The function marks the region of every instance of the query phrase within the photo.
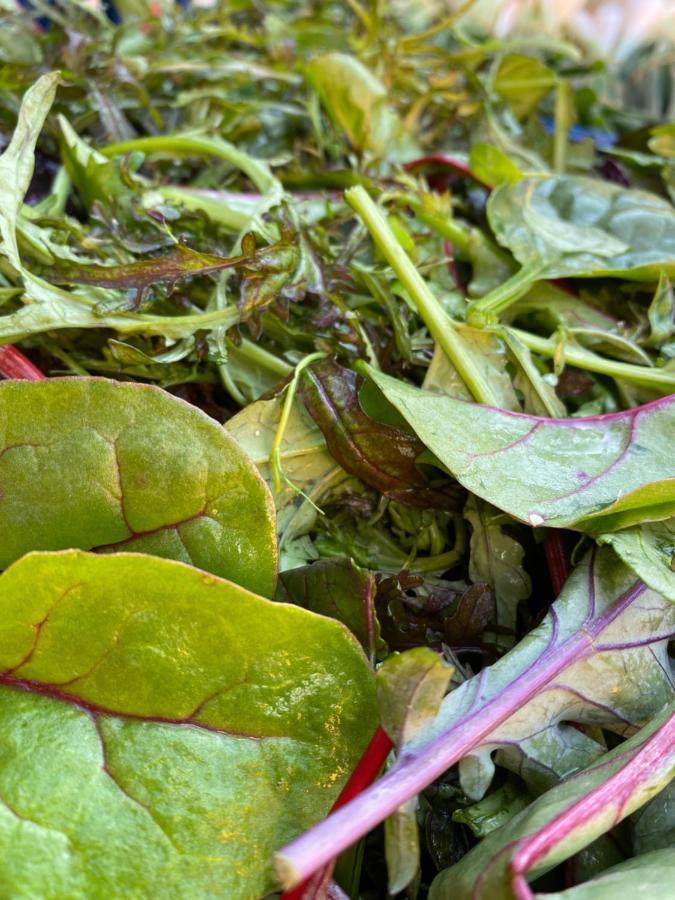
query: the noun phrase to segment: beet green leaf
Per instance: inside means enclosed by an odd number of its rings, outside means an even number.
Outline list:
[[[675,483],[670,447],[675,436],[675,395],[624,412],[596,417],[559,420],[536,417],[464,402],[424,391],[369,368],[369,374],[387,398],[405,418],[423,442],[467,489],[531,526],[571,527],[593,534],[616,530],[641,521],[665,519],[675,513]]]
[[[262,896],[274,887],[269,862],[273,848],[325,814],[374,729],[376,720],[373,678],[362,651],[343,625],[293,606],[266,601],[231,583],[176,562],[130,554],[100,556],[79,551],[28,554],[2,575],[0,598],[0,880],[5,894],[49,897],[171,896],[249,898]]]
[[[584,847],[642,805],[655,792],[664,787],[675,774],[675,705],[671,703],[666,712],[653,720],[635,736],[604,756],[596,764],[545,793],[506,824],[489,835],[459,862],[436,877],[431,888],[430,900],[509,900],[513,897],[529,897],[526,877],[536,878]]]
[[[0,567],[4,568],[29,550],[56,550],[70,548],[137,551],[188,562],[268,596],[273,592],[276,578],[276,544],[271,496],[253,465],[229,434],[201,411],[154,387],[96,379],[69,378],[35,382],[0,382]]]
[[[278,871],[290,886],[350,844],[402,806],[458,761],[462,787],[468,796],[478,798],[486,791],[494,773],[493,753],[500,764],[518,773],[537,792],[593,763],[604,750],[601,745],[568,722],[598,726],[626,734],[649,719],[673,699],[675,686],[667,649],[669,639],[675,634],[675,606],[648,589],[608,548],[594,549],[574,571],[543,623],[494,664],[446,696],[438,715],[404,747],[397,761],[376,784],[279,852]]]

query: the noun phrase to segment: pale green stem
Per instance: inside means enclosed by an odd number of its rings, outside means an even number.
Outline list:
[[[293,371],[293,366],[256,344],[244,338],[239,345],[236,346],[237,351],[251,362],[261,366],[268,371],[281,377],[285,377]]]
[[[584,348],[569,343],[565,344],[565,361],[575,367],[631,382],[645,387],[668,393],[675,391],[675,372],[656,368],[649,368],[604,358]],[[550,358],[554,358],[559,342],[553,338],[546,338],[515,328],[509,330],[530,350]]]
[[[539,278],[544,270],[544,266],[532,266],[526,265],[499,286],[478,300],[471,303],[468,310],[468,323],[475,327],[483,327],[495,319],[497,315],[505,310],[522,297]]]
[[[141,137],[109,145],[100,151],[108,157],[137,150],[148,152],[173,153],[204,156],[215,156],[224,160],[244,172],[262,193],[276,190],[281,192],[280,184],[265,164],[255,159],[224,140],[195,135],[166,135]]]
[[[270,462],[272,470],[275,489],[277,493],[281,491],[282,481],[281,446],[297,390],[300,375],[305,368],[312,363],[326,357],[324,352],[316,352],[304,357],[296,366],[292,379],[286,387],[280,418],[270,454]]]
[[[361,218],[378,248],[385,257],[411,298],[434,340],[439,344],[476,400],[490,405],[499,406],[499,402],[490,385],[480,372],[473,367],[464,351],[462,341],[456,331],[453,323],[397,240],[382,214],[365,190],[360,186],[345,191],[345,199]]]

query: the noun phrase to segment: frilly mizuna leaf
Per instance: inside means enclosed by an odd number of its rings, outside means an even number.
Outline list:
[[[653,194],[582,176],[557,175],[531,178],[512,184],[502,184],[490,195],[487,208],[490,225],[499,243],[509,248],[521,265],[540,267],[539,278],[616,276],[639,280],[658,280],[661,271],[675,274],[675,211],[670,203]]]
[[[588,845],[646,802],[654,793],[665,786],[675,774],[675,704],[671,704],[665,714],[658,717],[630,740],[620,745],[591,767],[545,793],[501,828],[489,835],[457,864],[439,874],[433,882],[429,900],[502,900],[534,898],[525,878],[536,878]]]
[[[377,783],[279,853],[279,871],[290,884],[301,879],[329,859],[360,838],[459,760],[463,788],[471,797],[479,797],[486,789],[494,772],[493,752],[499,751],[498,760],[540,790],[592,763],[602,751],[600,745],[566,722],[584,723],[626,732],[650,718],[674,697],[674,683],[666,644],[675,632],[675,606],[649,590],[609,549],[593,550],[575,570],[544,622],[490,668],[462,684],[445,698],[438,716],[405,747],[396,763]]]
[[[231,583],[179,563],[133,554],[104,556],[70,551],[25,556],[0,578],[0,719],[3,738],[0,756],[0,882],[6,896],[63,897],[217,897],[250,900],[273,890],[269,861],[274,848],[325,813],[362,750],[376,722],[373,678],[360,648],[340,624],[298,608],[264,600]]]
[[[276,546],[271,496],[251,461],[222,427],[199,410],[154,387],[90,378],[68,378],[34,382],[0,382],[0,569],[30,550],[57,550],[70,548],[137,551],[184,561],[270,596],[276,581]]]
[[[664,519],[675,514],[675,469],[670,448],[675,437],[675,395],[623,412],[588,418],[550,419],[531,416],[460,401],[422,390],[369,368],[369,374],[387,398],[406,419],[421,440],[467,489],[520,520],[533,526],[572,527],[592,534],[613,531],[641,521]]]

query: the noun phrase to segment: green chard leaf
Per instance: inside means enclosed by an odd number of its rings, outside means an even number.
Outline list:
[[[376,725],[374,686],[370,669],[358,645],[340,624],[295,607],[269,602],[237,586],[179,563],[126,553],[110,556],[69,551],[27,555],[0,577],[0,716],[3,736],[0,757],[0,880],[7,895],[82,897],[157,896],[226,897],[241,900],[262,896],[275,887],[269,859],[276,846],[325,814]]]
[[[598,537],[599,542],[611,545],[615,551],[636,573],[650,587],[675,602],[675,517],[658,522],[648,522]]]
[[[35,382],[7,381],[0,384],[0,569],[30,550],[95,549],[108,552],[121,548],[189,562],[267,596],[273,592],[276,578],[276,547],[272,498],[253,464],[223,428],[199,410],[155,387],[87,378],[67,378]]]
[[[570,527],[593,534],[620,529],[637,522],[665,519],[675,513],[675,481],[669,447],[675,434],[675,395],[624,412],[594,417],[559,420],[530,416],[461,401],[421,390],[370,368],[369,375],[430,450],[467,489],[530,526]]]
[[[437,876],[430,891],[430,900],[510,900],[515,896],[526,896],[526,877],[536,878],[590,843],[642,805],[656,791],[666,785],[675,774],[675,704],[671,703],[664,714],[658,716],[636,735],[604,756],[590,768],[570,778],[541,796],[502,827],[490,834],[458,863]],[[572,890],[563,892],[562,897],[578,895]],[[585,890],[593,897],[602,895],[590,892],[591,882]]]

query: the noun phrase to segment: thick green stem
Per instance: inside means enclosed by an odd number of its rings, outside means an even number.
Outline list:
[[[345,199],[360,217],[368,229],[375,243],[387,260],[411,298],[434,340],[439,344],[475,399],[481,403],[499,406],[499,401],[488,382],[481,373],[472,366],[464,349],[461,337],[457,334],[454,325],[397,240],[381,212],[363,188],[355,187],[345,192]]]

